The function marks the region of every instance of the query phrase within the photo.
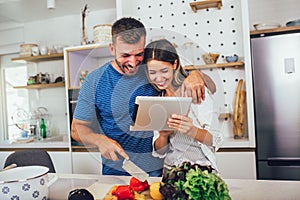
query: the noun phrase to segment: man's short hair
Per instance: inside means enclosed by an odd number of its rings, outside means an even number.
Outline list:
[[[129,17],[123,17],[115,22],[112,26],[111,32],[112,36],[112,42],[115,43],[117,38],[118,38],[125,42],[126,43],[130,44],[134,44],[138,43],[143,36],[145,37],[146,35],[146,30],[143,24],[139,21],[133,18]]]

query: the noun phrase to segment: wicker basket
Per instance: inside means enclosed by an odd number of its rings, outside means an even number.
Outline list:
[[[20,57],[27,57],[32,55],[32,47],[38,47],[38,45],[36,44],[21,44],[20,47]]]
[[[111,29],[112,25],[110,24],[98,24],[100,25],[96,25],[93,27],[94,33],[94,43],[100,44],[103,45],[108,45],[111,41]]]

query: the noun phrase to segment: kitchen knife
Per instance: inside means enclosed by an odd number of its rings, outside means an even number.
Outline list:
[[[140,180],[141,181],[145,181],[149,176],[150,175],[145,172],[145,171],[138,167],[138,166],[128,159],[129,160],[125,159],[124,159],[122,168],[131,175]]]

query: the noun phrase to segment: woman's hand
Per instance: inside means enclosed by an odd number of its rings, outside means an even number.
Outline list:
[[[160,154],[163,154],[168,151],[169,137],[170,135],[174,133],[174,131],[159,131],[159,137],[155,140],[154,145],[155,150]]]
[[[193,125],[192,120],[192,119],[186,116],[174,114],[173,113],[169,119],[168,119],[167,123],[171,129],[172,128],[173,128],[177,130],[183,134],[187,135],[195,140],[210,146],[212,145],[212,136],[207,130],[199,128]]]
[[[175,132],[173,131],[159,131],[160,138],[161,137],[168,137]]]
[[[187,135],[192,136],[197,132],[197,126],[196,128],[193,124],[193,120],[190,118],[186,116],[182,115],[172,114],[170,118],[168,119],[167,123],[169,127],[174,129],[182,133]]]

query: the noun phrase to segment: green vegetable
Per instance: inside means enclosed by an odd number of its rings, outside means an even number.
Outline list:
[[[212,168],[205,166],[201,166],[197,164],[192,164],[188,162],[185,162],[180,165],[172,167],[172,169],[166,174],[164,176],[162,181],[165,183],[160,189],[160,191],[164,196],[166,200],[180,200],[184,199],[195,200],[231,200],[227,186],[225,182],[216,174],[212,173]]]

